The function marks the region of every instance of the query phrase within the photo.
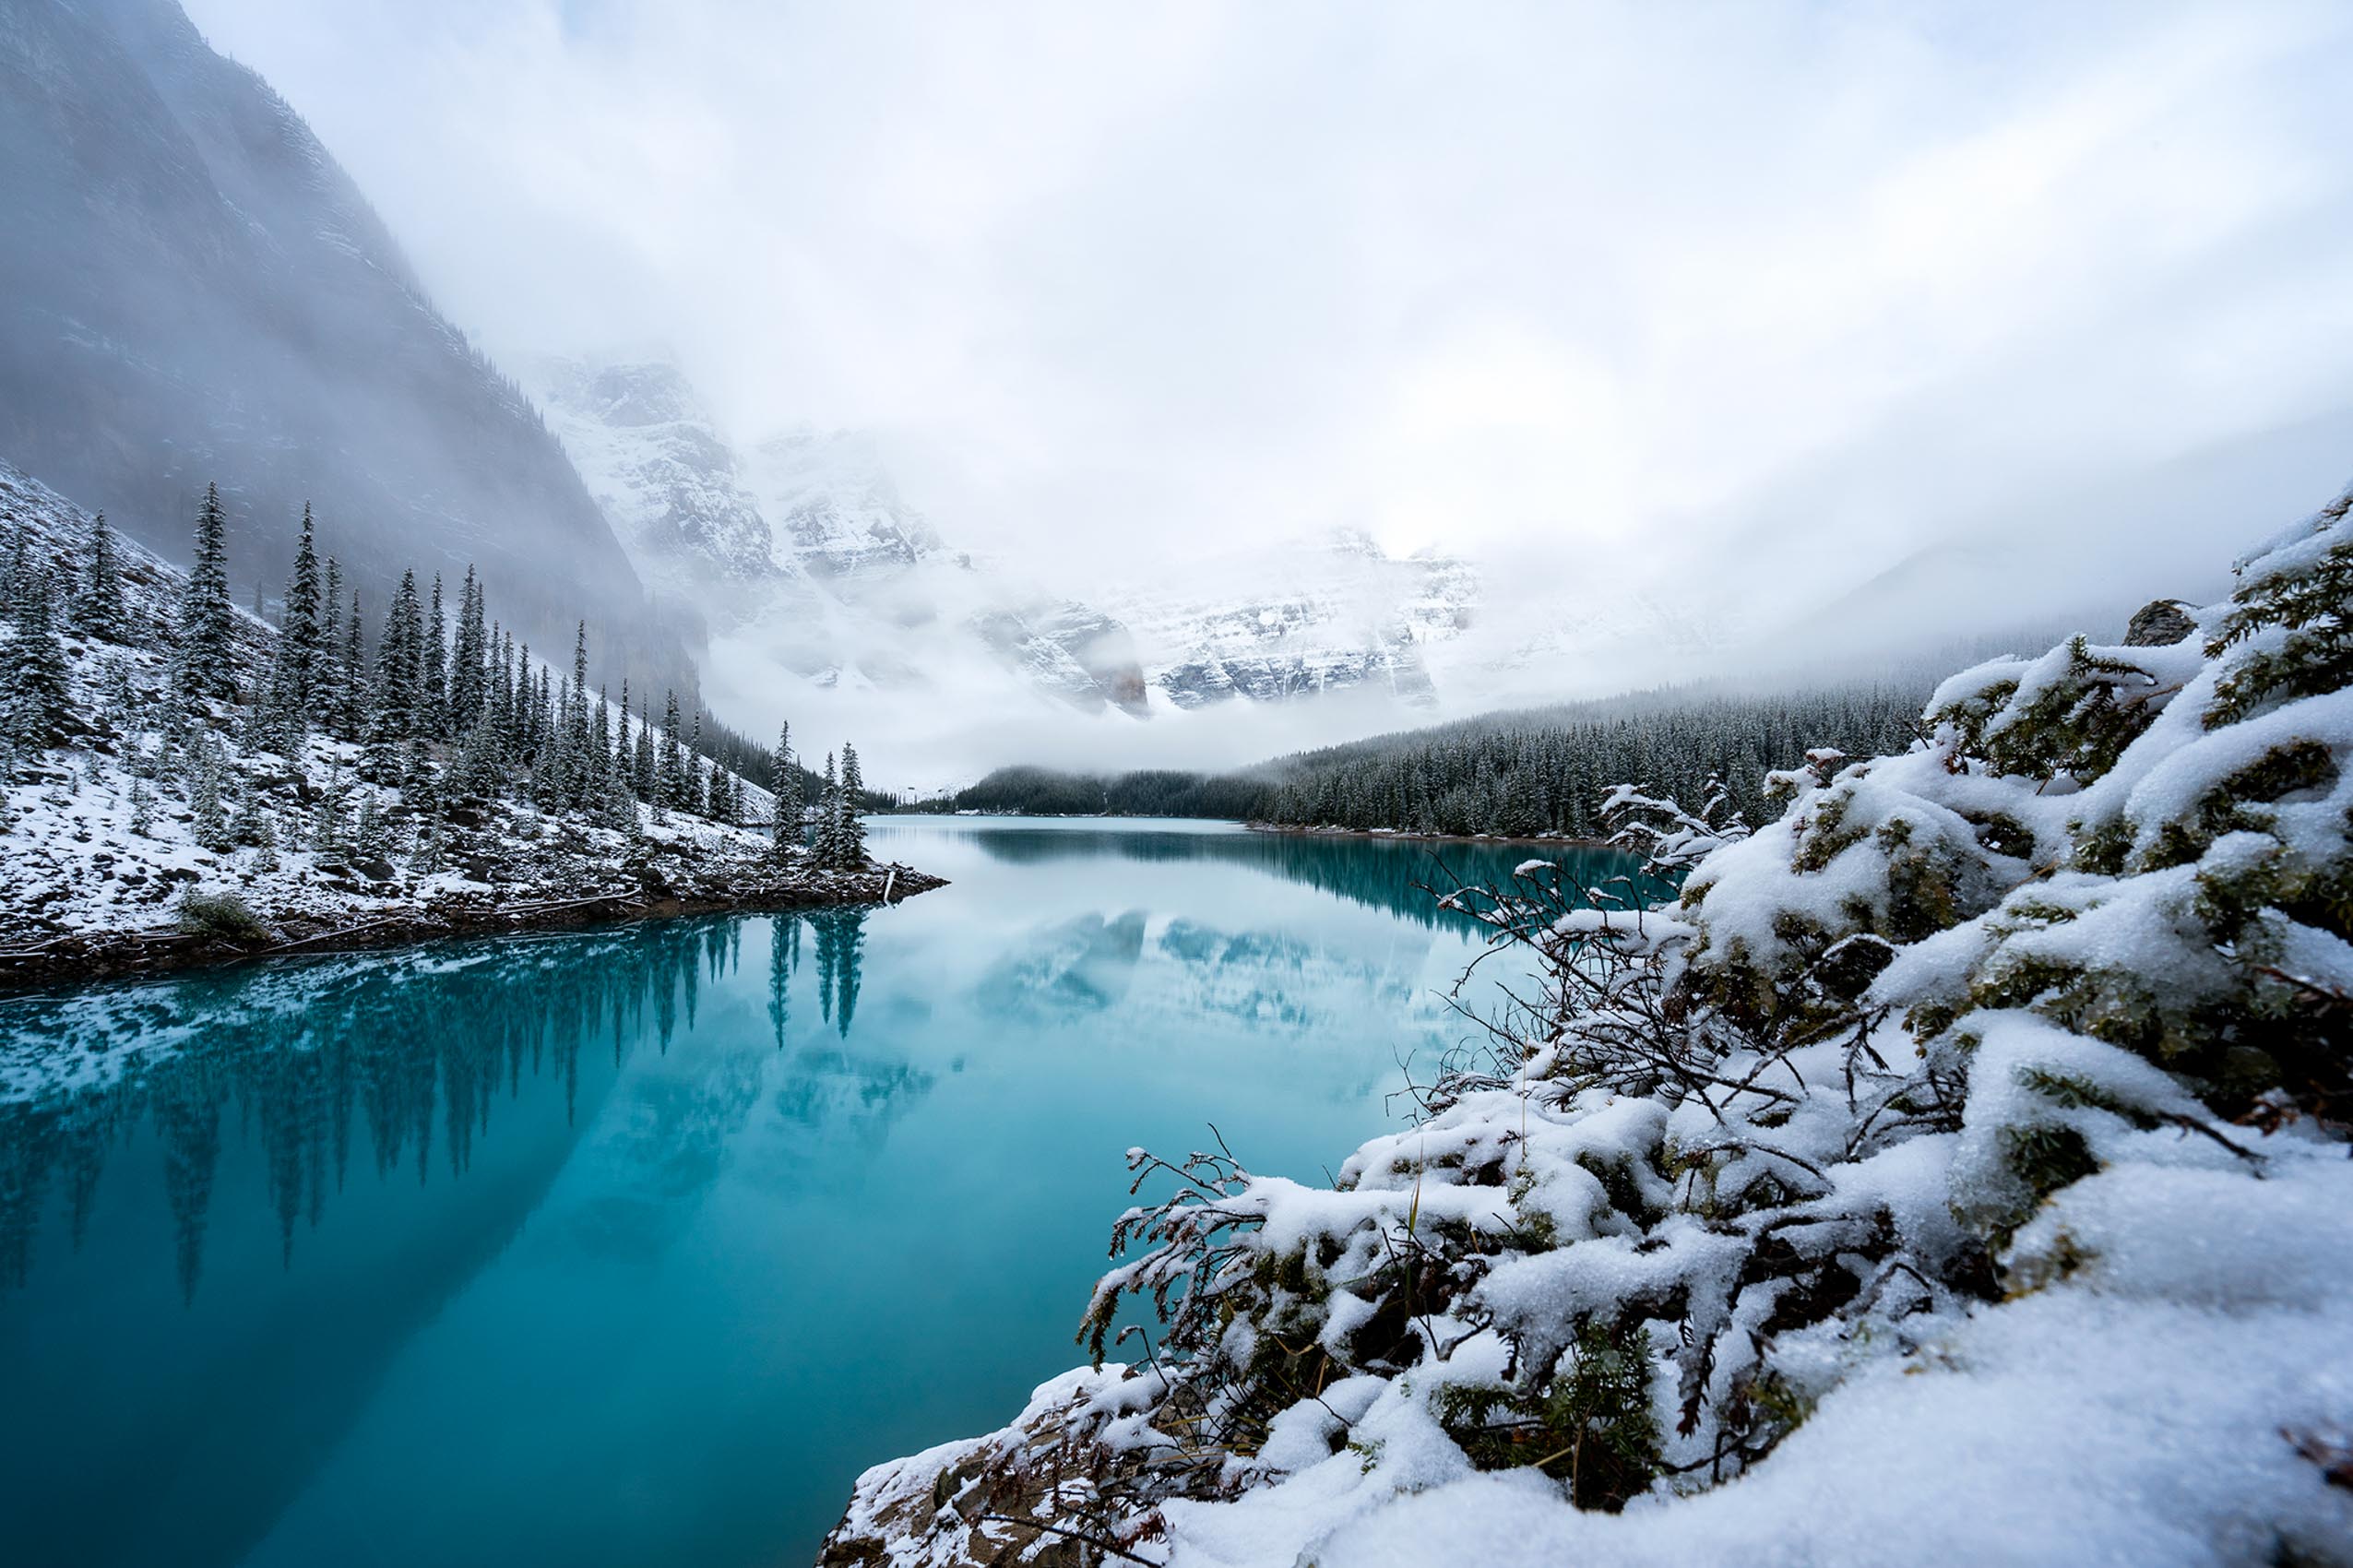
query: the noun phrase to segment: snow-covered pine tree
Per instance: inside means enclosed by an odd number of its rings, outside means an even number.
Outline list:
[[[239,695],[232,656],[235,617],[225,568],[225,514],[215,484],[209,483],[196,520],[194,561],[176,619],[173,689],[190,706],[213,700],[232,701]]]
[[[130,629],[113,532],[101,510],[92,519],[85,571],[75,607],[75,622],[80,630],[95,640],[122,644],[129,639]]]
[[[666,703],[656,783],[657,797],[665,807],[681,807],[683,803],[686,779],[683,750],[680,741],[681,712],[676,693],[672,690],[666,693]]]
[[[780,859],[791,849],[798,847],[801,824],[801,790],[791,760],[789,722],[780,723],[778,737],[771,757],[773,808],[771,823],[775,851]]]
[[[341,711],[342,601],[340,567],[336,558],[330,555],[325,559],[319,620],[319,643],[314,675],[309,718],[315,727],[336,733]]]
[[[430,739],[445,739],[451,734],[448,696],[449,677],[447,635],[442,578],[436,572],[432,582],[429,610],[425,617],[419,648],[420,672],[415,733]]]
[[[219,749],[208,729],[196,731],[189,771],[192,836],[199,846],[219,852],[232,848],[224,808],[222,766]]]
[[[258,847],[269,834],[270,806],[265,790],[248,785],[235,789],[228,835],[232,844],[242,847]]]
[[[842,773],[837,834],[839,863],[847,869],[862,869],[867,862],[865,834],[859,798],[863,789],[862,772],[854,745],[845,742],[842,753]]]
[[[13,575],[14,634],[0,656],[0,705],[5,705],[5,734],[18,744],[36,749],[46,747],[61,738],[71,711],[68,668],[53,625],[51,574],[37,566],[29,566]]]
[[[630,775],[634,792],[639,800],[659,804],[657,749],[647,698],[640,695],[637,736],[632,759]]]
[[[374,789],[363,790],[351,835],[351,849],[362,858],[382,859],[392,849],[391,831]]]
[[[484,677],[483,707],[480,722],[492,741],[492,749],[501,759],[501,768],[514,749],[514,720],[511,669],[512,652],[511,637],[493,622],[489,638]]]
[[[585,620],[581,620],[576,626],[575,653],[571,675],[572,701],[567,704],[564,716],[576,752],[585,752],[589,738],[588,709],[587,695],[588,653]]]
[[[423,625],[422,609],[412,569],[404,573],[390,606],[377,649],[371,738],[386,747],[395,747],[420,732]]]
[[[343,644],[337,664],[333,731],[341,740],[357,741],[365,734],[368,706],[364,662],[363,618],[361,596],[355,588],[344,617]]]
[[[573,744],[569,718],[555,722],[534,775],[535,795],[543,809],[554,812],[576,802],[579,759]],[[564,675],[553,712],[568,716],[574,701],[569,673]]]
[[[610,760],[613,776],[634,792],[634,743],[633,740],[630,685],[624,674],[618,709],[617,732]]]
[[[439,818],[442,803],[435,769],[428,754],[426,740],[420,736],[409,740],[403,753],[400,778],[400,786],[404,803],[423,821],[431,822]]]
[[[532,707],[533,717],[532,723],[535,766],[547,761],[555,747],[558,733],[554,694],[551,672],[542,667],[537,673]]]
[[[531,758],[538,740],[534,731],[535,687],[530,675],[530,651],[528,642],[517,645],[514,664],[508,675],[511,680],[511,751],[517,765],[527,764]]]
[[[835,755],[828,752],[825,762],[817,812],[810,846],[812,860],[824,869],[838,869],[840,863],[841,850],[839,835],[840,794]]]
[[[589,738],[588,780],[592,798],[600,800],[615,776],[613,762],[611,706],[605,690],[600,686],[593,707],[593,723]]]
[[[306,728],[315,711],[322,661],[321,585],[312,508],[306,504],[286,593],[272,701],[283,724],[297,732]]]
[[[481,719],[487,695],[488,664],[494,643],[487,637],[482,590],[473,567],[469,563],[460,592],[460,604],[449,679],[449,713],[446,733],[458,736],[465,735]]]
[[[681,808],[693,813],[703,814],[707,805],[703,783],[700,756],[702,716],[697,705],[684,746],[680,794]]]

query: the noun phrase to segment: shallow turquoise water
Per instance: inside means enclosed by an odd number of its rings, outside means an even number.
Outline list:
[[[1406,1106],[1389,1097],[1470,1030],[1440,999],[1476,948],[1417,885],[1444,873],[1416,846],[1257,836],[1218,825],[893,818],[873,824],[875,852],[952,877],[954,885],[885,910],[691,921],[279,966],[0,1003],[0,1548],[10,1565],[806,1563],[865,1465],[1001,1423],[1036,1383],[1079,1360],[1071,1337],[1125,1194],[1124,1148],[1200,1146],[1212,1122],[1251,1168],[1314,1181]],[[1450,870],[1474,879],[1507,873],[1528,850],[1446,846]],[[1588,881],[1619,866],[1590,853],[1566,859]]]

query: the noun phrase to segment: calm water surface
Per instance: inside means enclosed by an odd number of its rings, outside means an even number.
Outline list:
[[[954,878],[954,885],[890,909],[682,921],[279,966],[0,1003],[0,1561],[22,1568],[138,1564],[805,1564],[865,1465],[1001,1423],[1040,1380],[1080,1359],[1071,1337],[1124,1194],[1123,1149],[1198,1147],[1212,1120],[1251,1168],[1314,1181],[1404,1108],[1387,1097],[1468,1031],[1442,1002],[1475,938],[1432,914],[1430,853],[1410,845],[1269,837],[1214,825],[896,818],[873,825],[875,851]],[[1472,878],[1505,873],[1532,850],[1445,846],[1447,865]],[[1572,873],[1591,880],[1621,869],[1610,856],[1567,854]]]

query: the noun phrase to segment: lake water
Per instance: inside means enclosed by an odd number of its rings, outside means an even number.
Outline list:
[[[1408,1106],[1391,1096],[1472,1031],[1442,999],[1477,945],[1419,886],[1445,874],[1415,845],[1264,836],[1220,825],[893,818],[872,825],[876,853],[952,877],[953,885],[886,909],[685,921],[286,964],[0,1002],[0,1560],[17,1567],[807,1563],[865,1465],[1002,1423],[1036,1383],[1082,1359],[1071,1339],[1124,1194],[1129,1145],[1182,1153],[1219,1132],[1252,1169],[1313,1181]],[[1531,849],[1445,845],[1446,866],[1471,880],[1506,873]],[[1587,881],[1621,869],[1612,856],[1545,851]]]

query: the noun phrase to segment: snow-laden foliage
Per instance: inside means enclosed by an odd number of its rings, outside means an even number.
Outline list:
[[[1134,1150],[1136,1182],[1168,1184],[1122,1218],[1083,1331],[1102,1372],[1064,1386],[1000,1437],[960,1448],[921,1509],[882,1510],[908,1478],[887,1466],[862,1479],[851,1523],[891,1538],[889,1562],[955,1563],[1055,1537],[1149,1562],[1722,1562],[1738,1545],[1781,1562],[1936,1560],[2217,1563],[2353,1562],[2353,528],[2343,498],[2240,563],[2237,592],[2163,646],[2070,644],[1960,673],[1935,692],[1908,750],[1858,761],[1824,750],[1767,782],[1781,814],[1755,828],[1629,787],[1608,806],[1678,892],[1564,894],[1533,861],[1506,887],[1456,893],[1536,978],[1490,1027],[1496,1062],[1439,1081],[1418,1124],[1364,1145],[1326,1190],[1251,1172],[1223,1148],[1168,1161]],[[1102,1364],[1125,1302],[1141,1296],[1157,1318],[1125,1372]]]

